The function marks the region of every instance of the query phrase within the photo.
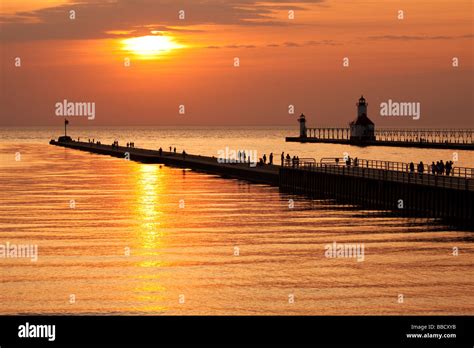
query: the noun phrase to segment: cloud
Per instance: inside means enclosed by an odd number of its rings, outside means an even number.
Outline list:
[[[468,38],[473,38],[474,36],[473,34],[466,34],[468,35],[454,36],[438,36],[420,35],[421,36],[414,35],[388,35],[374,36],[370,36],[369,39],[374,40],[382,40],[405,41],[414,41],[437,40],[448,40]]]
[[[285,42],[281,45],[288,47],[304,47],[309,46],[328,45],[337,45],[337,43],[335,41],[331,40],[326,40],[316,41],[312,40],[310,41],[306,41],[302,43],[294,42]]]
[[[213,49],[226,48],[236,49],[245,48],[250,48],[267,47],[274,48],[279,47],[298,48],[311,46],[324,45],[337,45],[337,43],[332,40],[322,40],[320,41],[316,41],[294,42],[284,42],[280,44],[278,43],[269,43],[262,46],[250,45],[237,45],[237,44],[221,46],[215,45],[205,47],[207,48]]]
[[[286,8],[305,11],[304,7],[295,5],[305,3],[320,3],[326,0],[275,0],[269,3],[263,3],[258,0],[230,0],[226,1],[216,0],[120,0],[110,1],[84,0],[77,3],[65,4],[28,12],[19,12],[13,15],[0,15],[1,28],[0,39],[6,41],[93,39],[114,37],[111,31],[135,30],[139,34],[149,32],[151,26],[153,30],[176,31],[189,26],[202,25],[229,25],[266,26],[291,25],[284,19],[273,18],[274,11]],[[184,9],[185,20],[179,18],[177,13]],[[75,20],[70,20],[69,14],[71,10],[75,12]]]
[[[287,47],[301,47],[301,44],[294,42],[284,42],[283,45]]]

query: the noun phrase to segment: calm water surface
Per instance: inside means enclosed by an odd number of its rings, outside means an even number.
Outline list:
[[[353,207],[281,193],[276,187],[248,183],[166,166],[141,164],[47,145],[50,136],[59,134],[60,129],[39,128],[22,130],[0,129],[0,243],[38,244],[38,262],[27,259],[0,258],[0,314],[24,313],[125,314],[290,314],[313,315],[363,314],[474,314],[473,232],[453,229],[435,220],[393,217],[376,211],[364,211]],[[194,153],[216,155],[218,150],[227,147],[279,153],[283,150],[305,157],[341,157],[343,152],[363,158],[403,161],[451,159],[453,151],[386,148],[367,148],[314,144],[285,144],[282,137],[296,130],[280,129],[237,130],[217,129],[83,129],[74,130],[73,136],[93,137],[107,144],[116,138],[122,143],[132,140],[137,146],[154,148],[172,146]],[[326,258],[324,247],[334,241],[341,243],[359,243],[365,246],[365,260]],[[458,151],[459,165],[474,167],[474,160],[468,152]],[[404,294],[404,303],[397,303],[399,294]],[[453,256],[453,247],[459,248],[459,256]],[[295,303],[288,303],[289,295],[294,295]],[[294,199],[294,209],[289,208],[289,199]],[[14,160],[17,152],[21,155],[20,161]],[[72,293],[77,301],[69,303]]]

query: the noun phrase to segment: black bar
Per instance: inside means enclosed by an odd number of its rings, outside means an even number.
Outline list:
[[[116,345],[137,346],[146,344],[171,345],[224,345],[235,344],[280,345],[291,346],[308,344],[314,346],[322,344],[332,346],[377,345],[444,346],[455,347],[472,346],[473,338],[473,316],[425,316],[421,317],[369,316],[344,317],[338,316],[323,317],[253,316],[228,317],[164,316],[6,316],[1,316],[0,321],[1,332],[0,347],[22,346],[95,345]],[[19,338],[19,327],[26,324],[33,325],[55,325],[55,341],[49,341],[48,337],[38,338]],[[409,338],[406,334],[420,334],[427,337]],[[426,335],[453,335],[457,336],[436,338]]]

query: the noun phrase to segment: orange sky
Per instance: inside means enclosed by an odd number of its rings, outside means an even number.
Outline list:
[[[74,117],[74,123],[85,125],[294,125],[298,113],[305,112],[310,126],[345,125],[355,117],[355,102],[362,93],[369,101],[369,116],[378,126],[397,127],[473,127],[473,35],[472,0],[345,1],[339,0],[258,2],[251,0],[221,1],[217,0],[169,1],[162,0],[110,1],[84,1],[79,4],[66,1],[31,1],[3,0],[1,11],[1,125],[41,125],[58,124],[54,103],[64,100],[96,103],[96,116],[93,121],[83,117]],[[154,34],[168,37],[185,47],[147,58],[123,49],[122,39]],[[421,103],[421,119],[380,117],[380,103],[389,100]],[[288,115],[289,104],[295,105],[296,115]],[[459,58],[459,67],[452,67],[453,56]],[[180,104],[185,104],[185,115],[178,114]],[[295,10],[295,19],[288,19],[288,10]],[[178,19],[179,10],[185,10],[185,20]],[[77,18],[69,20],[69,10],[74,10]],[[15,57],[21,57],[21,67],[15,67]],[[343,67],[343,57],[349,57],[349,67]],[[399,9],[404,11],[404,20],[397,19]],[[240,67],[233,66],[235,56],[240,59]],[[124,66],[124,57],[132,60],[129,67]]]

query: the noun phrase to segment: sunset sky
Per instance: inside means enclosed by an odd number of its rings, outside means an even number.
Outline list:
[[[54,1],[38,0],[1,0],[1,99],[1,126],[54,125],[62,122],[55,114],[55,103],[64,101],[96,102],[96,116],[93,121],[83,117],[72,118],[75,124],[88,126],[103,125],[154,125],[158,126],[211,125],[296,125],[296,116],[303,111],[307,115],[309,126],[344,126],[356,116],[355,103],[362,93],[369,102],[368,114],[378,127],[455,127],[474,128],[473,73],[473,12],[471,0],[322,0],[316,1],[192,0],[103,0]],[[389,100],[421,103],[421,119],[380,116],[380,103]],[[289,104],[295,105],[295,115],[288,114]],[[343,67],[343,57],[349,58],[349,67]],[[459,67],[453,67],[453,57],[459,58]],[[179,114],[179,105],[185,105],[185,114]],[[233,66],[236,56],[240,62],[240,67]],[[17,56],[21,59],[21,66],[15,66]],[[289,18],[289,11],[294,11],[294,19]],[[405,17],[398,19],[400,9]],[[179,18],[182,9],[185,19]]]

